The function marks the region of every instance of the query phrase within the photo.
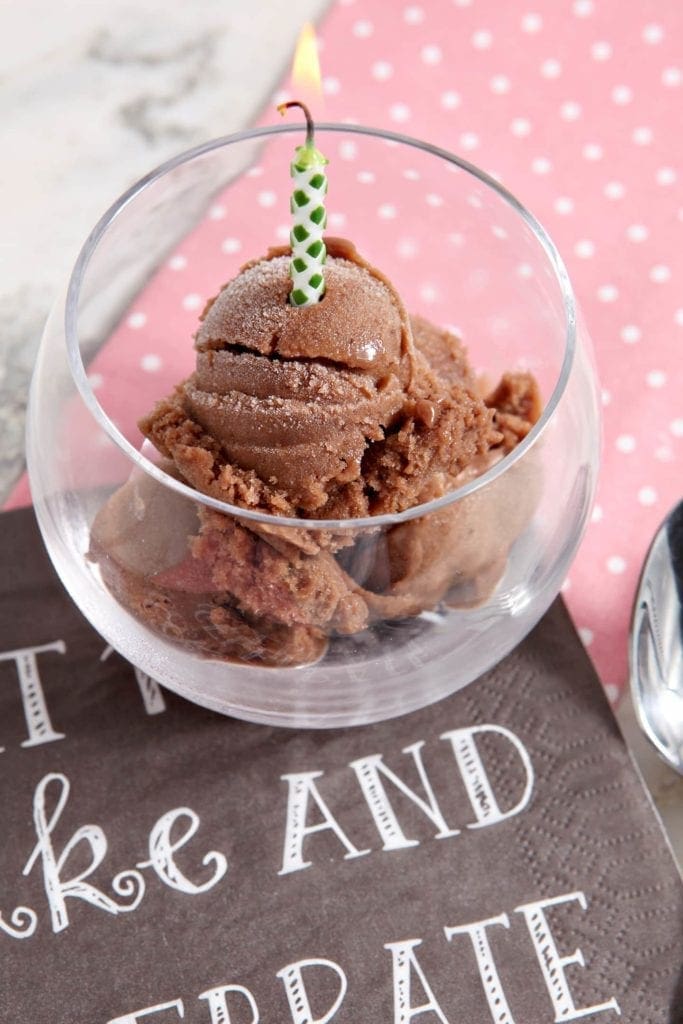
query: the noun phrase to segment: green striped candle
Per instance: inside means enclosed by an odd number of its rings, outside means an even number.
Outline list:
[[[308,107],[299,101],[291,101],[279,105],[277,109],[282,115],[289,107],[300,107],[306,116],[307,131],[305,143],[297,147],[290,171],[294,184],[290,202],[293,223],[290,235],[292,254],[290,265],[292,284],[289,299],[292,305],[301,307],[315,305],[325,294],[325,281],[323,268],[327,253],[322,234],[328,221],[324,203],[328,185],[325,167],[328,161],[314,145],[314,126]]]

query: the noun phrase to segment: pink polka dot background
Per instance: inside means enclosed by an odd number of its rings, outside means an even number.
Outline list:
[[[681,110],[683,106],[683,5],[645,0],[626,4],[618,0],[508,0],[442,0],[389,4],[380,0],[338,0],[319,28],[325,102],[320,118],[392,128],[436,143],[485,168],[521,199],[547,228],[564,257],[594,343],[604,405],[604,454],[599,493],[585,540],[564,587],[566,601],[610,697],[616,699],[627,677],[626,647],[630,612],[642,559],[656,527],[683,491],[683,223]],[[117,330],[117,347],[128,346],[155,399],[168,383],[191,368],[192,354],[188,341],[207,297],[207,264],[217,285],[262,248],[246,217],[226,223],[226,207],[220,197],[128,312]],[[371,214],[395,225],[395,255],[409,263],[419,256],[401,211],[414,203],[415,183],[406,178],[404,201],[381,196],[381,175],[356,164],[353,146],[347,143],[330,155],[331,198],[342,186],[368,189]],[[262,211],[274,244],[287,240],[287,180],[266,181],[257,164],[235,187]],[[438,278],[426,277],[420,295],[440,322],[457,324],[457,311],[442,309]],[[99,396],[106,395],[109,365],[106,348],[90,367],[91,382]],[[329,230],[344,234],[344,212],[331,201]],[[155,352],[155,339],[166,339],[178,338],[171,357]],[[29,495],[22,481],[9,504],[23,504]],[[439,194],[422,197],[427,207],[439,208]],[[270,101],[261,121],[277,119]]]

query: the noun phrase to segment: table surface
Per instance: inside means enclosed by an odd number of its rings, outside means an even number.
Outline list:
[[[638,23],[617,18],[617,0],[541,1],[530,15],[515,1],[502,13],[493,0],[405,3],[385,15],[378,0],[292,0],[248,7],[237,0],[198,0],[192,5],[168,5],[158,0],[142,0],[133,8],[120,0],[94,5],[67,0],[56,9],[46,0],[29,0],[0,10],[0,69],[3,79],[4,186],[0,198],[4,230],[0,284],[0,428],[6,441],[0,460],[0,499],[5,498],[23,468],[23,427],[27,388],[42,325],[88,231],[112,200],[147,170],[178,151],[255,121],[287,75],[295,38],[303,21],[321,19],[327,119],[354,117],[443,142],[498,175],[542,217],[566,259],[598,344],[598,365],[614,378],[604,393],[608,448],[598,505],[566,597],[612,699],[623,682],[625,658],[613,654],[622,634],[640,559],[657,522],[676,495],[683,423],[670,368],[679,365],[683,309],[673,309],[676,276],[683,266],[667,256],[683,223],[683,211],[673,198],[680,153],[667,148],[675,127],[666,120],[675,93],[680,104],[683,56],[669,40],[683,37],[682,17],[648,2],[638,5]],[[638,732],[628,696],[623,696],[616,712],[679,858],[683,862],[683,782],[662,764]],[[630,385],[618,367],[632,364],[640,375],[641,417],[656,417],[653,446],[641,444],[642,422],[627,423]],[[624,507],[627,489],[633,500],[621,544],[608,559],[600,532]],[[609,106],[589,111],[587,91],[606,89]],[[621,619],[590,603],[587,590],[601,591]],[[367,65],[370,86],[351,87],[360,59]],[[438,23],[447,15],[455,52],[449,54]],[[593,567],[604,576],[604,587],[585,587]],[[623,78],[638,48],[639,71]],[[442,138],[446,117],[457,119],[449,138]],[[520,46],[496,48],[517,32]],[[529,66],[539,81],[521,80]],[[478,128],[485,102],[485,128]]]

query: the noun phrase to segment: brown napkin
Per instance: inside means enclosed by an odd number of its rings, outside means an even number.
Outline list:
[[[0,782],[0,1019],[11,1024],[168,1024],[181,1020],[191,1024],[352,1024],[543,1024],[581,1019],[608,1024],[672,1024],[683,1021],[683,889],[658,823],[580,643],[560,602],[513,655],[477,683],[436,706],[377,726],[327,732],[284,731],[224,719],[165,693],[105,646],[68,599],[47,561],[30,511],[1,517]]]

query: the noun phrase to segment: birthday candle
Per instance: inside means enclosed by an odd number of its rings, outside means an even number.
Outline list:
[[[279,105],[277,109],[283,116],[287,108],[298,107],[304,111],[307,127],[306,142],[296,148],[295,157],[289,169],[294,183],[290,204],[293,221],[290,237],[292,252],[290,267],[292,286],[289,297],[291,304],[297,306],[309,306],[318,303],[325,293],[324,265],[327,255],[323,235],[327,220],[324,202],[328,184],[325,169],[328,161],[314,145],[314,126],[308,107],[299,101],[291,101]]]

